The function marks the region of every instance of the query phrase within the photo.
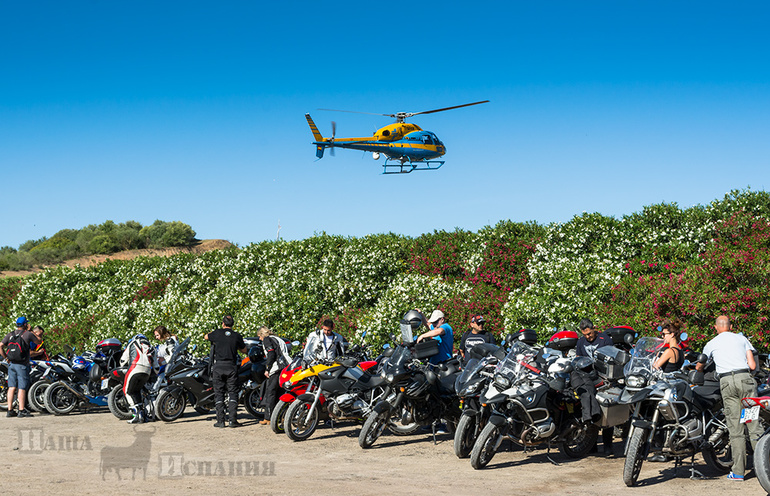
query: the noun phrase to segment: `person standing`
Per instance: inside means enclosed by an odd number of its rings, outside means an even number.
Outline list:
[[[229,415],[229,426],[234,428],[241,425],[237,420],[238,394],[238,387],[237,383],[239,362],[238,351],[247,352],[243,338],[240,334],[232,330],[235,321],[232,316],[226,315],[222,321],[222,328],[213,331],[205,335],[204,339],[210,341],[212,346],[211,359],[211,373],[215,397],[216,419],[215,427],[225,427],[225,390],[229,397],[227,408]]]
[[[155,349],[144,335],[138,334],[129,341],[120,359],[121,366],[128,366],[124,381],[123,391],[133,417],[126,422],[132,424],[144,423],[148,418],[141,392],[142,389],[149,379],[152,371]]]
[[[30,342],[30,359],[35,360],[50,360],[50,357],[46,349],[43,341],[44,331],[42,327],[38,325],[33,327],[32,332],[38,339],[39,343]]]
[[[258,337],[262,341],[266,359],[266,367],[265,376],[267,380],[264,387],[264,398],[265,412],[264,417],[260,424],[265,425],[269,424],[272,411],[276,404],[278,399],[279,383],[279,377],[282,370],[289,363],[290,359],[286,345],[282,338],[275,335],[272,330],[264,326],[258,330]]]
[[[741,423],[741,398],[756,396],[756,384],[750,373],[755,370],[757,365],[753,354],[755,349],[745,337],[732,331],[732,324],[727,316],[722,315],[717,318],[715,324],[717,336],[710,340],[703,349],[703,354],[714,360],[724,406],[725,420],[728,427],[733,463],[731,471],[727,478],[736,481],[744,481],[746,458],[745,433],[744,426],[748,428],[750,443],[754,449],[762,432],[759,422]],[[704,364],[698,363],[697,370],[703,370]]]
[[[470,329],[462,335],[460,345],[460,352],[464,360],[466,356],[475,345],[484,343],[495,344],[495,341],[493,336],[485,330],[484,326],[486,321],[482,315],[475,315],[471,318],[470,325]]]
[[[576,347],[576,355],[589,357],[594,359],[596,350],[604,346],[612,346],[613,344],[611,337],[604,333],[598,331],[593,323],[590,319],[584,318],[579,322],[579,329],[582,335],[578,340]],[[613,444],[614,431],[614,427],[602,428],[603,454],[612,456],[613,452],[612,442]],[[595,395],[595,390],[590,393]]]
[[[345,344],[345,340],[340,334],[333,332],[334,326],[334,322],[330,319],[325,319],[322,324],[321,329],[314,331],[308,336],[305,347],[303,351],[303,360],[308,363],[313,363],[319,360],[332,360],[343,353]]]
[[[23,315],[16,320],[16,330],[6,335],[0,343],[0,356],[9,360],[7,384],[8,388],[7,396],[8,402],[7,417],[31,417],[32,415],[26,408],[26,394],[30,384],[30,343],[41,344],[40,339],[33,333],[29,331],[29,322]],[[13,408],[14,398],[18,389],[18,404],[19,408],[18,415]]]
[[[430,363],[437,364],[448,360],[452,357],[453,345],[453,331],[451,327],[446,321],[444,313],[439,310],[434,310],[428,320],[427,326],[430,330],[422,334],[415,340],[419,343],[423,339],[433,338],[439,341],[439,353],[430,358]]]

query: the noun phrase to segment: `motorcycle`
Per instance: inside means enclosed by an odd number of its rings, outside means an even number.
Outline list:
[[[596,442],[598,430],[594,424],[581,422],[581,403],[568,384],[569,374],[573,369],[572,358],[563,358],[562,353],[543,348],[539,350],[523,342],[515,342],[505,359],[496,366],[493,380],[480,400],[492,407],[492,415],[476,441],[471,452],[470,460],[473,469],[481,469],[490,462],[503,440],[507,438],[525,448],[542,443],[556,443],[563,454],[572,458],[585,456]]]
[[[310,379],[308,390],[291,403],[284,416],[284,430],[289,438],[295,441],[301,441],[310,437],[316,429],[320,418],[328,418],[334,421],[357,420],[365,417],[371,411],[373,404],[382,397],[384,380],[378,376],[370,374],[366,371],[377,365],[376,361],[366,360],[361,362],[362,354],[357,355],[353,349],[352,355],[337,358],[331,361],[325,360],[293,375],[291,381],[295,383]]]
[[[108,376],[108,372],[117,366],[121,352],[119,339],[106,339],[97,344],[95,352],[87,352],[80,356],[75,356],[69,364],[62,362],[57,363],[59,380],[50,384],[45,390],[43,404],[48,412],[57,415],[69,414],[76,406],[87,408],[92,405],[99,406],[107,406],[107,396],[111,388]]]
[[[481,359],[470,358],[455,383],[455,388],[462,410],[462,414],[456,428],[453,444],[454,452],[458,458],[465,458],[469,457],[473,446],[479,434],[488,421],[491,411],[487,404],[481,404],[480,397],[494,376],[493,371],[499,359],[495,356],[489,356]]]
[[[623,479],[625,484],[630,487],[636,484],[644,461],[650,452],[660,453],[674,459],[678,466],[686,456],[692,458],[690,471],[693,478],[699,475],[694,468],[694,455],[703,451],[704,460],[718,470],[724,470],[728,460],[721,459],[725,448],[723,441],[727,433],[723,418],[720,392],[718,382],[706,381],[702,373],[692,370],[687,374],[681,371],[667,373],[654,369],[652,365],[663,346],[661,338],[643,337],[637,343],[625,368],[625,386],[618,403],[632,407],[631,426],[625,452]],[[701,355],[699,361],[705,364],[705,355]]]
[[[397,435],[404,435],[413,433],[421,426],[431,425],[435,444],[436,425],[443,419],[454,428],[462,413],[454,388],[459,372],[459,361],[455,358],[439,365],[435,365],[422,361],[438,353],[438,342],[432,339],[428,339],[416,344],[411,341],[411,331],[407,338],[398,346],[383,367],[381,375],[388,385],[383,394],[384,399],[378,402],[368,415],[359,435],[359,445],[365,449],[370,448],[386,429]]]
[[[763,384],[758,389],[758,396],[743,398],[742,403],[743,409],[741,417],[741,423],[756,421],[760,421],[765,428],[763,433],[756,444],[756,448],[753,454],[753,461],[755,473],[760,484],[767,493],[770,493],[770,395],[770,386]],[[747,447],[751,446],[747,441]]]

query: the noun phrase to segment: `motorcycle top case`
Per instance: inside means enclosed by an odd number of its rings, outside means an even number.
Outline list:
[[[101,352],[107,355],[113,353],[115,353],[122,350],[122,346],[120,340],[113,338],[107,338],[109,339],[104,339],[97,343],[96,350]]]
[[[439,352],[439,342],[434,339],[424,339],[424,340],[416,344],[414,348],[416,358],[419,359],[429,358],[438,354]]]
[[[630,357],[628,353],[613,346],[605,346],[596,350],[595,355],[595,368],[599,375],[610,380],[616,380],[622,378],[624,365],[629,361]]]

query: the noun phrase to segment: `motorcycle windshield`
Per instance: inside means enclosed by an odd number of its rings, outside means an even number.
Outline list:
[[[495,373],[499,374],[512,380],[519,375],[525,374],[528,370],[522,364],[532,361],[536,354],[535,350],[521,342],[515,342],[506,356],[505,359],[498,363],[495,369]]]
[[[653,371],[652,366],[657,355],[664,345],[664,340],[654,337],[642,337],[637,342],[631,353],[631,358],[624,368],[624,373],[626,377],[645,371]]]
[[[176,367],[179,357],[185,352],[187,348],[191,338],[186,338],[183,342],[176,346],[171,356],[166,364],[166,370],[167,374],[171,374]]]
[[[459,396],[465,396],[468,392],[466,389],[482,379],[479,373],[485,369],[490,363],[490,357],[485,358],[480,360],[475,358],[470,359],[456,380],[455,385],[455,390]]]
[[[386,372],[388,374],[399,374],[401,371],[406,369],[406,364],[411,358],[411,354],[408,348],[402,344],[397,347],[385,366]]]

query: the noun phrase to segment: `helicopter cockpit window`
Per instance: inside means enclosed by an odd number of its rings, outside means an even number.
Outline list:
[[[426,144],[434,144],[432,137],[428,135],[423,135],[422,138],[423,143]]]

